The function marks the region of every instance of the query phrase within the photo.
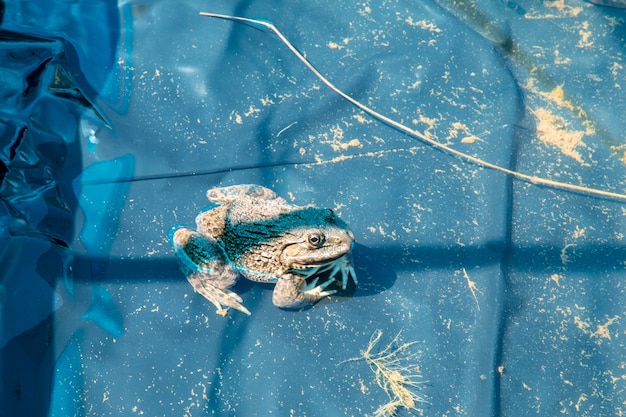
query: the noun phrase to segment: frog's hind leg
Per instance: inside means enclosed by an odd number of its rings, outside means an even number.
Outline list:
[[[223,305],[236,309],[250,315],[250,311],[244,307],[241,303],[243,301],[239,295],[228,289],[221,289],[210,284],[208,284],[204,276],[197,274],[187,275],[187,279],[196,292],[200,294],[216,306],[217,310],[217,314],[224,315],[227,313],[227,309],[223,308]]]
[[[290,274],[280,278],[277,282],[274,289],[272,300],[275,306],[282,308],[293,309],[301,308],[306,306],[314,304],[324,297],[334,294],[337,291],[333,290],[324,291],[326,287],[331,284],[335,280],[329,280],[323,284],[317,285],[318,278],[315,278],[311,283],[307,284],[305,278],[294,274]]]
[[[194,230],[184,227],[175,227],[170,230],[169,237],[178,259],[181,270],[195,290],[216,306],[218,314],[224,315],[228,307],[236,309],[249,315],[250,313],[241,303],[241,297],[228,288],[234,285],[239,277],[239,273],[233,267],[223,249],[215,239],[201,234]]]
[[[260,185],[252,184],[239,184],[241,185],[236,185],[218,188],[214,188],[207,191],[207,196],[208,200],[214,203],[221,203],[234,200],[244,195],[258,199],[269,200],[282,199],[273,191]]]

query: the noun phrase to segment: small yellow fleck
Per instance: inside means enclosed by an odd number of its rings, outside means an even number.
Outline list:
[[[327,46],[332,49],[338,49],[340,50],[345,48],[345,46],[338,44],[334,42],[330,41],[331,42],[328,42]]]

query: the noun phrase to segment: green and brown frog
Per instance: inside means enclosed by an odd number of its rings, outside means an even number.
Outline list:
[[[170,230],[169,237],[183,272],[196,291],[202,295],[216,306],[218,314],[226,314],[228,308],[234,308],[247,314],[251,314],[242,304],[242,298],[231,289],[240,276],[252,281],[276,284],[273,291],[273,303],[280,308],[302,308],[336,292],[328,287],[336,281],[345,290],[350,279],[357,285],[356,275],[352,265],[351,252],[354,245],[354,235],[348,226],[330,209],[292,205],[269,189],[259,185],[246,184],[210,189],[207,193],[208,198],[213,204],[199,213],[196,219],[197,229],[176,226]],[[325,277],[326,281],[318,285],[319,276]]]

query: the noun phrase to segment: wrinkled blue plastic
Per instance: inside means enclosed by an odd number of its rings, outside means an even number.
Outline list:
[[[585,2],[487,1],[363,2],[273,1],[214,4],[172,0],[137,2],[3,1],[0,41],[0,406],[2,416],[172,415],[195,416],[370,416],[389,400],[365,361],[345,361],[360,355],[377,329],[382,329],[381,349],[398,334],[420,356],[407,365],[424,381],[414,391],[427,401],[415,405],[426,415],[552,416],[557,415],[615,416],[624,413],[625,202],[621,200],[533,184],[455,157],[368,116],[328,89],[266,28],[199,16],[200,11],[255,17],[274,24],[316,68],[342,90],[373,109],[460,152],[527,175],[619,193],[625,190],[624,10]],[[210,187],[241,183],[261,183],[292,202],[331,207],[352,227],[358,241],[353,254],[360,285],[354,294],[330,298],[305,311],[283,311],[272,306],[270,286],[241,281],[235,286],[251,316],[231,311],[225,318],[191,288],[179,270],[166,233],[174,223],[192,225]],[[397,416],[419,414],[399,408]]]

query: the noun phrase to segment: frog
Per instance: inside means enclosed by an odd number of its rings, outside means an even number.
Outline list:
[[[274,305],[283,309],[302,309],[336,293],[337,289],[328,288],[333,284],[345,291],[351,280],[357,286],[358,282],[352,260],[352,251],[355,244],[355,236],[347,224],[331,209],[317,207],[311,204],[302,206],[291,204],[270,189],[256,184],[241,184],[209,189],[205,195],[211,204],[200,211],[196,218],[196,229],[179,225],[172,226],[168,234],[181,270],[195,291],[212,303],[220,315],[226,315],[231,308],[250,315],[250,311],[243,305],[243,300],[232,288],[241,277],[251,281],[273,284],[272,300]],[[325,281],[319,282],[321,276]]]

